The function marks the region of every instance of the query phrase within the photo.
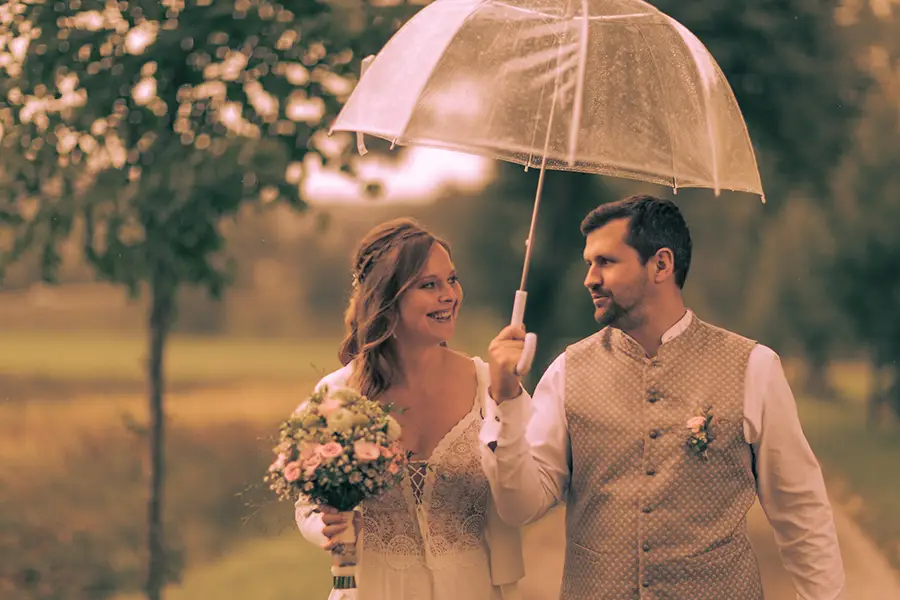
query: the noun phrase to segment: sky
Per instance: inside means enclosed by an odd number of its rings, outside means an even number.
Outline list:
[[[496,168],[495,161],[477,156],[430,148],[409,147],[395,149],[391,155],[372,153],[356,158],[357,178],[326,166],[318,155],[310,152],[304,165],[303,197],[312,205],[324,206],[380,204],[413,205],[426,204],[456,192],[469,194],[479,192],[493,180]],[[363,192],[367,183],[377,183],[382,189],[380,194],[373,198]]]

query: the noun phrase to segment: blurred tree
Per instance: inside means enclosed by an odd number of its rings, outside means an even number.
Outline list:
[[[900,23],[892,14],[889,5],[887,12],[868,14],[866,44],[862,57],[865,65],[877,83],[867,98],[865,117],[856,132],[854,149],[848,155],[836,178],[834,203],[830,215],[830,225],[837,241],[833,260],[825,271],[837,298],[842,313],[852,326],[861,345],[868,350],[875,372],[875,382],[869,398],[869,423],[878,423],[882,406],[890,406],[900,416],[900,320],[895,309],[900,299],[900,240],[895,232],[900,219],[900,176],[896,168],[896,157],[900,151],[900,42],[896,34]]]
[[[827,205],[795,194],[788,200],[777,221],[769,221],[761,233],[762,246],[759,258],[750,278],[752,282],[743,306],[751,329],[766,340],[767,344],[788,355],[804,357],[802,384],[806,392],[818,399],[834,399],[836,391],[830,384],[828,368],[833,357],[847,357],[850,330],[835,297],[834,282],[829,280],[826,269],[834,255],[834,240],[829,228]]]
[[[99,276],[148,296],[148,374],[150,474],[147,515],[149,560],[145,589],[150,600],[160,599],[165,582],[178,576],[165,560],[162,523],[164,423],[164,356],[167,337],[173,325],[178,290],[187,285],[205,288],[214,298],[220,296],[231,272],[221,228],[235,222],[244,206],[262,208],[280,201],[303,209],[298,192],[305,153],[320,150],[325,138],[314,135],[353,87],[349,77],[365,54],[377,50],[414,8],[395,2],[292,0],[183,0],[71,1],[11,0],[0,5],[0,132],[4,174],[10,180],[0,200],[0,223],[8,226],[0,268],[32,248],[40,251],[44,275],[51,280],[60,263],[60,247],[78,225],[83,228],[83,250]]]
[[[768,0],[750,3],[736,3],[723,0],[704,0],[686,3],[675,0],[655,0],[653,4],[686,26],[706,45],[721,67],[731,85],[748,125],[764,175],[763,181],[769,200],[777,205],[786,192],[803,186],[820,193],[828,192],[828,178],[821,176],[839,162],[848,144],[848,133],[852,128],[869,81],[855,65],[853,53],[848,52],[848,33],[834,15],[846,2],[842,0]],[[771,191],[774,176],[781,180],[776,194]]]

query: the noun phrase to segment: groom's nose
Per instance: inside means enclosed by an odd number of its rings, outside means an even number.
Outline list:
[[[584,285],[587,289],[592,291],[595,288],[602,288],[603,281],[601,276],[597,269],[593,268],[589,269],[584,281]]]

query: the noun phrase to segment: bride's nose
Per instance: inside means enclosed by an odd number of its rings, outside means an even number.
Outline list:
[[[454,302],[458,299],[458,295],[456,291],[452,286],[442,286],[441,291],[439,297],[439,302],[445,304],[449,304]]]

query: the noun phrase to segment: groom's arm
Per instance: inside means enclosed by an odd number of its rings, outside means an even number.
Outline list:
[[[757,488],[761,506],[774,530],[775,538],[785,568],[791,575],[800,600],[841,600],[845,582],[843,565],[832,512],[820,466],[802,430],[795,401],[777,354],[761,344],[751,354],[747,375],[745,410],[745,432],[754,452],[756,464]]]
[[[533,399],[523,390],[515,398],[496,403],[490,397],[486,400],[485,421],[480,436],[483,469],[490,483],[495,505],[501,518],[510,526],[522,526],[541,517],[562,500],[570,478],[570,445],[564,407],[564,355],[560,355],[551,365],[538,384]]]

